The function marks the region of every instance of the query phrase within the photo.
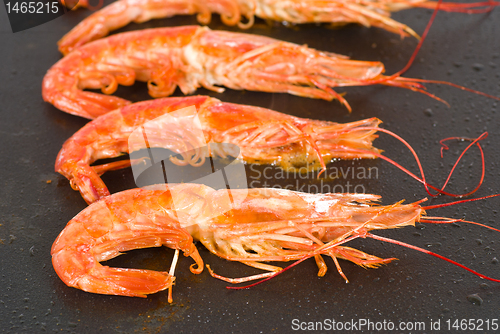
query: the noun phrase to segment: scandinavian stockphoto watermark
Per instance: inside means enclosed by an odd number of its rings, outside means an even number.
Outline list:
[[[163,115],[145,123],[134,130],[129,137],[128,146],[134,179],[138,187],[144,187],[153,185],[171,191],[174,207],[178,208],[182,200],[182,194],[176,193],[174,187],[167,186],[177,182],[202,184],[218,190],[226,190],[225,195],[228,200],[223,203],[229,203],[228,207],[218,211],[219,214],[228,211],[237,206],[245,199],[245,191],[247,187],[239,190],[238,196],[233,197],[229,190],[239,188],[247,179],[245,168],[241,161],[239,146],[228,143],[207,143],[195,105]],[[233,157],[229,164],[227,159],[217,159],[216,156],[224,156]]]
[[[310,193],[366,193],[365,183],[370,180],[375,180],[379,178],[379,172],[377,167],[353,166],[329,166],[323,173],[319,170],[308,171],[311,169],[308,165],[292,170],[277,169],[271,166],[267,166],[263,168],[258,168],[251,164],[249,178],[249,186],[252,188],[280,188]],[[307,183],[312,180],[316,182],[313,183]]]
[[[128,150],[135,182],[138,187],[153,186],[171,190],[174,206],[178,207],[181,203],[180,194],[176,194],[169,185],[177,183],[191,183],[202,184],[218,190],[227,190],[225,194],[230,205],[222,210],[228,211],[238,206],[246,197],[247,188],[280,188],[309,193],[366,193],[365,182],[379,178],[379,170],[375,167],[339,165],[332,166],[322,173],[306,165],[290,171],[269,165],[249,165],[247,173],[239,146],[229,143],[211,143],[205,136],[202,123],[194,105],[165,114],[136,127],[128,139]],[[239,189],[237,197],[233,198],[230,190]]]

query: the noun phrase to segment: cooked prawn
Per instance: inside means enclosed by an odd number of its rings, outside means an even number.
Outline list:
[[[209,24],[213,12],[221,15],[222,22],[230,26],[236,25],[244,29],[253,25],[254,16],[264,19],[296,24],[309,23],[330,23],[337,24],[356,23],[367,27],[374,26],[396,33],[403,37],[410,35],[418,38],[417,33],[409,27],[390,18],[390,12],[417,7],[430,8],[436,8],[438,2],[423,0],[361,0],[357,1],[335,0],[291,0],[287,1],[269,0],[166,0],[118,0],[85,19],[62,38],[59,42],[59,49],[63,54],[67,54],[74,49],[93,40],[106,36],[109,32],[124,26],[132,22],[141,23],[156,18],[171,17],[177,15],[190,15],[197,14],[198,21],[202,24]],[[491,1],[468,4],[450,3],[441,3],[438,10],[473,13],[486,11],[499,3]],[[80,0],[79,5],[86,6],[88,1]],[[245,23],[241,20],[245,17],[249,21]]]
[[[183,27],[152,29],[117,34],[88,44],[67,55],[50,69],[44,78],[42,92],[44,100],[67,112],[87,118],[92,118],[131,103],[125,99],[84,91],[85,88],[100,89],[106,94],[113,94],[119,85],[132,85],[135,80],[147,81],[150,95],[156,98],[171,95],[178,85],[184,94],[192,94],[199,86],[221,93],[224,86],[233,89],[288,93],[300,96],[329,100],[337,99],[350,110],[348,103],[342,96],[334,91],[332,87],[380,84],[410,89],[438,98],[423,90],[422,80],[402,78],[397,75],[387,77],[383,75],[384,67],[381,62],[354,61],[339,55],[260,36],[222,31],[213,31],[205,27],[183,26]]]
[[[90,122],[68,139],[59,153],[54,169],[69,179],[73,188],[80,191],[88,204],[110,194],[100,175],[106,171],[129,166],[130,160],[111,163],[98,166],[89,166],[98,159],[113,158],[144,147],[130,143],[130,134],[152,120],[146,131],[149,147],[161,147],[183,155],[183,160],[174,157],[170,159],[174,164],[200,166],[210,154],[207,150],[203,150],[207,143],[230,143],[238,146],[240,154],[221,149],[212,153],[223,157],[230,155],[249,163],[266,163],[279,165],[286,170],[303,169],[309,170],[325,169],[325,164],[335,159],[372,158],[381,152],[372,146],[376,130],[381,121],[373,118],[345,124],[298,118],[271,110],[257,107],[227,103],[205,96],[165,98],[137,103],[117,109]],[[154,122],[164,115],[175,115],[176,123],[169,125],[164,122]],[[201,127],[199,132],[195,125],[199,119]],[[193,105],[195,109],[182,109]],[[356,128],[368,128],[357,131]]]
[[[396,258],[380,258],[344,245],[348,241],[358,237],[372,237],[392,242],[393,240],[376,236],[368,232],[373,230],[397,228],[414,225],[417,221],[432,222],[423,218],[425,211],[420,205],[422,201],[405,205],[400,202],[387,206],[374,205],[380,196],[365,194],[310,194],[278,189],[259,189],[215,190],[205,185],[189,184],[158,185],[151,189],[133,189],[111,195],[89,206],[69,222],[52,246],[53,265],[57,274],[67,285],[91,292],[131,296],[144,296],[172,286],[173,275],[144,270],[109,268],[98,263],[117,256],[123,251],[138,248],[165,246],[182,250],[193,258],[198,266],[193,272],[200,273],[202,262],[188,234],[198,240],[212,253],[227,260],[240,262],[269,272],[257,277],[269,277],[282,269],[262,262],[298,260],[314,256],[319,269],[318,275],[323,276],[328,269],[321,255],[331,256],[339,273],[347,281],[337,259],[344,259],[367,268],[374,268],[390,262]],[[235,283],[257,278],[255,277],[234,280],[223,278],[210,270],[213,276]],[[175,260],[170,271],[175,270]],[[460,221],[451,219],[443,222]]]
[[[167,158],[148,154],[147,158],[134,152],[147,148],[164,148],[178,154],[168,159],[174,164],[181,166],[190,165],[196,167],[203,165],[206,158],[226,157],[231,156],[247,163],[274,164],[288,171],[304,173],[319,170],[318,179],[326,169],[326,163],[339,159],[380,158],[392,164],[424,185],[427,192],[432,197],[442,194],[455,197],[466,197],[477,191],[483,182],[485,172],[484,153],[479,142],[488,137],[488,132],[476,138],[455,137],[444,139],[441,143],[452,139],[471,142],[457,160],[442,188],[436,188],[427,182],[422,165],[415,150],[402,138],[389,130],[377,127],[381,122],[377,117],[344,124],[299,118],[262,108],[221,102],[217,99],[205,96],[187,97],[165,98],[137,103],[115,110],[90,122],[66,141],[56,160],[55,170],[68,178],[73,189],[79,190],[88,204],[110,194],[100,176],[105,172],[144,163],[138,170],[138,175],[156,162]],[[481,154],[482,174],[477,186],[469,192],[457,194],[444,191],[459,161],[472,146],[477,146]],[[390,135],[405,145],[414,157],[419,167],[420,177],[411,172],[373,147],[373,140],[378,137],[376,131]],[[117,157],[126,153],[137,156],[129,159],[91,166],[96,160]],[[168,181],[164,178],[154,183]]]

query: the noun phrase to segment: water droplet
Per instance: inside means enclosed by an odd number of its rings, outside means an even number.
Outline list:
[[[433,116],[433,112],[432,109],[428,108],[424,110],[424,114],[429,117]]]
[[[481,288],[486,290],[487,289],[489,288],[489,285],[485,283],[484,283],[480,284],[480,286]]]
[[[478,63],[474,63],[472,66],[473,69],[477,71],[479,71],[483,70],[484,66],[483,64]]]
[[[482,245],[483,243],[484,242],[480,239],[477,239],[475,240],[478,245]]]
[[[499,262],[499,260],[495,257],[494,257],[491,262],[493,264],[498,264]]]
[[[481,297],[477,294],[472,294],[467,296],[467,300],[473,304],[480,305],[484,302],[483,301]]]

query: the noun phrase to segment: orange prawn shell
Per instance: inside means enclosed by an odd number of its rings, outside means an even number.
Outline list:
[[[171,287],[175,278],[167,273],[147,270],[113,268],[102,266],[99,262],[108,260],[119,255],[124,251],[141,248],[165,246],[182,250],[186,256],[191,256],[196,262],[198,268],[191,268],[192,273],[200,273],[203,269],[203,263],[189,233],[181,227],[176,220],[168,216],[167,211],[157,201],[166,191],[151,192],[140,189],[134,189],[117,194],[112,199],[107,198],[93,204],[72,219],[56,239],[51,250],[53,266],[57,274],[67,285],[91,292],[97,293],[144,297],[148,294],[163,290]]]
[[[212,13],[219,13],[223,23],[230,26],[238,25],[240,29],[247,29],[253,25],[255,16],[267,20],[274,20],[280,22],[288,22],[293,24],[326,22],[337,25],[356,23],[366,26],[376,26],[398,34],[402,37],[409,36],[419,37],[411,28],[390,18],[390,12],[413,7],[435,8],[436,3],[427,0],[411,1],[309,1],[299,0],[289,1],[267,0],[250,1],[234,0],[161,0],[123,0],[114,2],[85,19],[62,38],[58,43],[60,50],[64,55],[86,43],[107,35],[111,31],[126,25],[132,21],[138,23],[144,22],[154,18],[172,17],[176,15],[190,15],[197,14],[198,21],[202,24],[210,23]],[[82,6],[88,6],[87,0],[77,3]],[[247,18],[247,23],[242,22],[243,17]],[[445,9],[442,3],[440,9]],[[453,7],[451,3],[447,10]]]
[[[229,143],[239,147],[240,153],[220,151],[212,152],[223,157],[232,155],[249,163],[271,163],[279,165],[288,170],[296,169],[295,165],[306,166],[307,170],[319,168],[333,159],[372,158],[381,151],[373,147],[372,142],[376,138],[375,129],[381,121],[375,118],[344,124],[299,118],[267,109],[221,102],[216,99],[204,96],[191,96],[159,99],[141,102],[127,106],[104,115],[86,125],[65,142],[56,160],[55,171],[60,173],[70,180],[73,189],[79,190],[86,201],[90,203],[110,194],[100,176],[109,167],[96,169],[90,165],[99,159],[114,158],[129,152],[129,136],[136,128],[171,112],[190,106],[195,106],[198,118],[202,126],[203,138],[196,137],[197,143]],[[170,147],[160,139],[148,142],[150,146],[170,149],[177,153],[175,145]],[[189,135],[189,129],[178,128],[174,131],[185,132]],[[124,160],[121,168],[125,167],[128,162]],[[355,130],[364,127],[372,128],[365,130]],[[161,135],[167,135],[162,127]],[[366,153],[359,153],[360,149],[366,150]],[[351,148],[358,150],[351,152]]]
[[[136,80],[148,82],[149,95],[156,98],[171,95],[178,86],[184,94],[190,94],[201,87],[222,93],[224,86],[232,89],[287,93],[306,97],[330,100],[337,99],[350,108],[344,98],[331,89],[337,87],[363,85],[377,83],[417,90],[422,88],[421,83],[396,78],[386,79],[382,75],[384,68],[383,63],[370,61],[353,61],[343,56],[269,38],[255,35],[212,30],[196,26],[151,29],[122,33],[90,43],[75,50],[59,61],[47,72],[42,85],[42,93],[44,100],[67,112],[89,118],[93,118],[131,103],[121,98],[89,92],[82,89],[101,89],[104,94],[112,94],[119,85],[131,85]]]
[[[173,185],[160,185],[147,189],[133,189],[112,195],[92,204],[71,220],[53,243],[51,252],[55,271],[67,285],[91,292],[143,297],[147,294],[163,290],[172,286],[174,278],[167,273],[146,270],[109,268],[98,263],[113,258],[128,250],[140,248],[165,246],[181,250],[196,261],[198,268],[191,268],[192,273],[200,273],[203,269],[203,264],[191,237],[198,239],[213,253],[228,260],[241,262],[259,268],[273,267],[260,262],[299,260],[319,248],[316,238],[325,242],[341,240],[354,233],[362,234],[369,230],[395,228],[413,225],[424,212],[417,203],[405,205],[377,206],[372,204],[379,196],[360,194],[309,194],[277,189],[230,190],[236,207],[227,200],[227,190],[215,190],[207,186],[194,184]],[[394,259],[382,259],[345,246],[337,246],[323,253],[336,258],[344,258],[365,267],[375,267],[389,262]],[[174,206],[173,193],[176,197]]]

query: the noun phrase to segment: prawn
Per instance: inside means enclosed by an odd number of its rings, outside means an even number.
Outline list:
[[[411,28],[390,18],[390,13],[401,10],[418,7],[436,9],[451,12],[479,13],[488,11],[499,3],[490,1],[466,4],[454,3],[443,3],[438,6],[438,2],[423,0],[364,0],[356,1],[334,0],[295,0],[289,1],[267,0],[206,0],[118,0],[85,19],[69,32],[58,42],[60,51],[65,54],[89,42],[105,36],[111,32],[132,22],[141,23],[156,18],[171,17],[177,15],[190,15],[197,14],[198,21],[202,24],[209,24],[212,13],[220,14],[223,23],[230,26],[238,25],[242,30],[253,26],[255,16],[264,19],[295,24],[310,23],[331,23],[337,25],[351,23],[361,24],[366,27],[375,26],[397,34],[403,37],[410,35],[419,38],[418,34]],[[84,7],[88,6],[88,0],[81,0],[78,4]],[[247,22],[242,22],[243,18],[247,18]]]
[[[417,154],[410,144],[393,132],[379,127],[381,122],[377,117],[344,124],[300,118],[263,108],[222,102],[217,99],[206,96],[164,98],[136,103],[121,108],[99,117],[86,125],[65,142],[56,159],[55,170],[69,180],[72,188],[79,191],[88,204],[110,194],[100,176],[106,172],[145,162],[145,157],[133,158],[132,153],[145,148],[165,148],[183,157],[172,156],[168,159],[175,165],[199,167],[209,158],[232,156],[246,163],[271,164],[276,165],[287,171],[306,173],[319,170],[318,179],[326,169],[326,164],[338,159],[367,159],[380,158],[390,163],[423,184],[431,198],[440,194],[456,197],[464,197],[473,194],[481,185],[484,179],[484,154],[479,142],[488,137],[488,132],[475,139],[456,137],[444,139],[441,143],[446,148],[444,141],[453,139],[472,141],[456,162],[442,188],[436,188],[426,181],[425,174]],[[481,152],[482,174],[478,185],[471,191],[465,194],[455,194],[444,191],[458,163],[466,152],[475,144]],[[377,132],[388,134],[404,144],[410,151],[418,164],[421,178],[382,154],[372,143],[378,137]],[[130,159],[96,165],[92,165],[96,160],[114,158],[127,153],[131,155]],[[436,190],[436,194],[431,193],[430,189]],[[149,159],[159,160],[150,155]],[[219,145],[206,145],[212,143]]]
[[[175,157],[169,158],[174,164],[198,166],[204,163],[206,157],[210,156],[210,152],[203,150],[207,143],[228,143],[237,145],[240,151],[235,153],[221,147],[212,153],[223,157],[230,155],[249,163],[261,163],[276,164],[287,170],[310,170],[325,169],[325,163],[337,159],[372,158],[381,152],[372,146],[376,130],[381,121],[374,118],[343,124],[331,122],[298,118],[275,111],[258,107],[226,103],[207,96],[165,98],[141,102],[126,106],[101,116],[87,124],[66,141],[58,155],[54,170],[68,178],[73,189],[79,190],[88,204],[110,194],[100,176],[106,171],[131,166],[132,160],[114,162],[96,166],[90,165],[98,159],[113,158],[145,147],[138,144],[132,144],[131,134],[140,128],[147,132],[148,146],[166,148],[183,156],[183,161]],[[173,117],[176,121],[169,124],[161,121],[165,115]],[[195,127],[199,120],[200,128]],[[183,109],[194,105],[192,109]]]
[[[372,235],[369,231],[413,226],[417,222],[441,222],[435,217],[425,218],[425,207],[419,206],[423,201],[404,205],[400,202],[387,206],[375,205],[381,196],[365,194],[310,194],[280,189],[255,189],[217,190],[201,184],[155,185],[149,189],[137,188],[114,194],[90,205],[69,222],[54,242],[51,252],[54,269],[63,282],[69,286],[96,293],[142,297],[168,288],[170,301],[178,250],[182,250],[196,261],[197,267],[191,266],[191,272],[201,273],[203,263],[190,237],[200,241],[210,252],[222,258],[267,271],[263,274],[236,280],[222,277],[209,270],[212,276],[236,283],[275,275],[283,270],[279,267],[262,262],[284,262],[314,257],[318,266],[318,275],[323,277],[328,269],[322,255],[331,257],[340,275],[347,281],[338,261],[344,259],[366,268],[375,268],[395,260],[395,258],[380,258],[344,245],[356,237],[370,237],[389,242],[393,240]],[[177,250],[169,274],[137,269],[109,268],[98,263],[118,256],[124,251],[137,248],[158,247],[163,245]],[[463,221],[458,219],[443,219],[445,223]],[[480,275],[493,281],[500,281]]]
[[[423,93],[444,102],[426,91],[421,82],[432,82],[427,80],[401,78],[398,73],[389,77],[382,75],[385,66],[379,61],[350,61],[347,57],[261,36],[223,31],[213,31],[206,27],[192,26],[150,29],[118,34],[87,44],[64,57],[49,70],[43,79],[42,90],[43,99],[66,112],[88,118],[93,118],[131,103],[125,99],[89,92],[82,89],[100,89],[105,94],[113,94],[119,85],[132,85],[135,80],[147,81],[150,95],[155,98],[171,95],[178,85],[183,94],[191,94],[200,86],[219,93],[224,91],[224,86],[232,89],[288,93],[299,96],[329,100],[337,99],[351,111],[349,104],[333,87],[379,84],[404,88]]]

